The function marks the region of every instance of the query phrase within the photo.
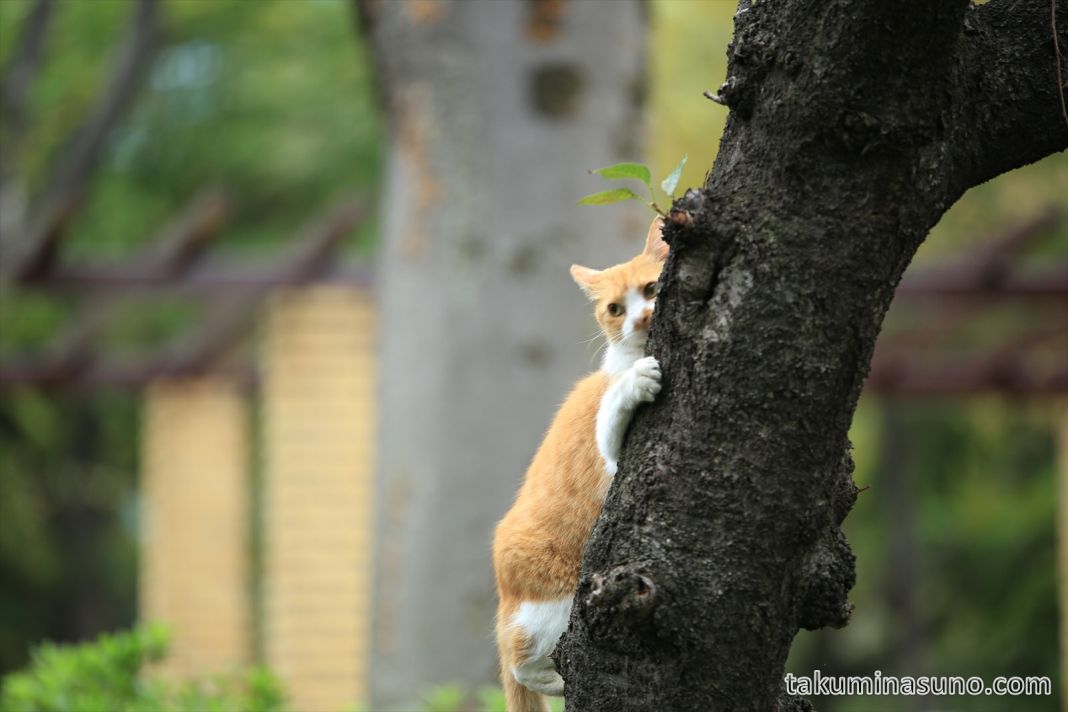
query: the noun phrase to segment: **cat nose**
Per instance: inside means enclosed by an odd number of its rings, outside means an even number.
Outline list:
[[[634,326],[637,329],[648,329],[651,321],[652,310],[646,309],[641,316],[635,319]]]

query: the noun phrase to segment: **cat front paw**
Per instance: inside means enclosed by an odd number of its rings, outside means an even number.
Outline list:
[[[649,356],[637,360],[630,369],[629,395],[635,404],[642,402],[652,402],[661,389],[661,370],[656,357]]]

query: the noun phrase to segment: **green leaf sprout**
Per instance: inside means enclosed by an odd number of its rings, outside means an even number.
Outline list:
[[[680,178],[683,169],[688,159],[688,155],[684,155],[676,167],[661,183],[662,190],[674,199],[674,193]]]
[[[648,185],[651,181],[651,171],[645,164],[624,162],[607,167],[594,170],[590,172],[599,175],[606,179],[624,179],[631,178],[639,180]]]
[[[599,175],[607,180],[628,179],[638,180],[645,184],[649,192],[649,201],[645,201],[637,194],[628,188],[620,188],[593,193],[582,198],[577,204],[582,205],[602,205],[634,199],[644,202],[658,214],[666,218],[666,213],[657,205],[652,180],[652,171],[642,163],[623,162],[602,168],[591,170],[590,173]],[[676,167],[660,184],[661,189],[671,200],[689,156],[684,156]]]
[[[594,193],[586,196],[579,201],[578,205],[601,205],[613,203],[631,199],[640,200],[643,199],[628,188],[621,188],[617,189],[609,190]]]

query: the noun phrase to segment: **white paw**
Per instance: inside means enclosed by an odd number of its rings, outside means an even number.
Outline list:
[[[652,402],[661,389],[661,372],[659,362],[652,356],[642,358],[635,362],[629,371],[628,395],[635,404],[642,402]]]
[[[557,696],[563,696],[564,681],[556,671],[551,661],[547,658],[526,661],[513,669],[513,676],[519,683],[531,690],[544,695]]]
[[[605,473],[609,476],[615,476],[617,472],[618,466],[617,460],[613,459],[606,458],[604,462],[604,467]]]
[[[559,697],[564,697],[564,682],[562,678],[558,673],[554,673],[552,680],[536,691],[544,695]]]

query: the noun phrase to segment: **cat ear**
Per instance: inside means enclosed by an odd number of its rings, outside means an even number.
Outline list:
[[[601,273],[601,271],[582,266],[576,264],[571,266],[570,273],[574,280],[587,296],[594,297],[593,284],[596,279]]]
[[[662,239],[663,219],[659,216],[654,219],[649,228],[643,253],[650,256],[659,261],[664,261],[668,255],[669,247],[667,243]]]

